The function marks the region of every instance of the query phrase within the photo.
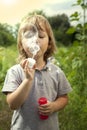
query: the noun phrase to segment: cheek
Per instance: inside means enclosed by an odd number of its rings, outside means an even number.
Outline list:
[[[29,50],[26,44],[22,43],[23,48],[27,55],[29,52]]]
[[[27,51],[28,53],[28,51],[27,47],[23,47],[26,53]]]
[[[28,48],[27,42],[24,38],[22,41],[23,50],[24,48],[25,52],[29,49]]]
[[[48,45],[48,40],[47,39],[43,41],[41,45],[41,48],[44,53],[47,51]]]
[[[44,42],[44,48],[47,50],[49,42],[48,38],[46,38]]]
[[[27,48],[27,46],[23,43],[22,42],[23,49],[26,50]]]

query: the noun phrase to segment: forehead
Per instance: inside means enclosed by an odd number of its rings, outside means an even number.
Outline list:
[[[23,24],[22,23],[20,28],[24,31],[31,30],[31,25],[34,25],[37,29],[39,31],[46,31],[46,20],[44,18],[38,17],[29,17],[31,18],[27,18],[25,22]]]

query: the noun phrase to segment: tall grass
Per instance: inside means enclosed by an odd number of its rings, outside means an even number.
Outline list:
[[[6,102],[6,97],[3,93],[2,95],[1,89],[2,89],[5,77],[6,74],[8,69],[13,65],[16,63],[17,51],[16,47],[17,46],[13,45],[7,48],[0,47],[0,130],[10,130],[10,124],[12,113],[12,112],[8,106]]]

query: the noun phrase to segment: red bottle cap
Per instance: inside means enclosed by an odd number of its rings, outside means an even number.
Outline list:
[[[41,99],[40,97],[38,101],[39,105],[46,104],[47,103],[47,99],[45,97],[41,97]]]

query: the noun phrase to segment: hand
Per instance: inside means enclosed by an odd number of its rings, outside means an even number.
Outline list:
[[[40,105],[39,108],[39,113],[43,115],[48,115],[48,116],[54,112],[55,112],[55,106],[54,108],[55,103],[53,102],[49,102],[48,100],[48,103],[43,105]]]
[[[25,75],[27,79],[31,79],[31,81],[34,77],[35,69],[35,65],[32,69],[30,68],[29,67],[29,62],[26,58],[25,60],[23,60],[20,64],[22,67],[24,71]]]

